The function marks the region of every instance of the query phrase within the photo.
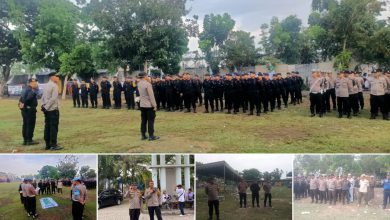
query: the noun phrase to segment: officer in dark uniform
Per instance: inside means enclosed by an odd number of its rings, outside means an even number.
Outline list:
[[[214,113],[214,92],[213,94],[214,88],[214,83],[211,79],[210,74],[206,73],[208,74],[205,74],[205,79],[203,82],[204,98],[205,108],[205,112],[203,113],[209,113],[209,106],[210,104],[211,112],[212,113]]]
[[[288,108],[288,97],[289,91],[288,86],[289,88],[289,83],[287,78],[282,78],[281,74],[280,77],[281,82],[282,80],[281,94],[283,102],[285,108]]]
[[[115,75],[113,83],[113,99],[115,103],[115,109],[120,109],[121,107],[121,97],[122,89],[123,91],[122,85],[119,81],[117,77]]]
[[[248,73],[244,73],[242,78],[241,79],[242,97],[242,101],[243,113],[247,113],[246,112],[248,109],[249,100],[248,87],[248,81],[249,77]]]
[[[281,74],[279,73],[277,73],[273,75],[273,77],[272,81],[274,88],[274,98],[276,102],[277,106],[277,107],[280,111],[281,107],[281,100],[282,92],[283,82],[279,79],[281,78]],[[271,110],[272,112],[272,107]]]
[[[242,103],[242,87],[241,78],[239,74],[237,73],[236,72],[235,77],[232,81],[233,81],[233,90],[232,94],[233,98],[233,107],[234,109],[233,114],[237,114],[239,111],[240,107]]]
[[[183,100],[181,96],[180,97],[180,92],[182,85],[182,79],[180,75],[178,75],[174,77],[173,82],[173,99],[176,112],[177,111],[183,111]]]
[[[181,82],[180,96],[183,98],[185,107],[187,110],[185,111],[186,113],[191,112],[191,107],[192,105],[193,112],[196,113],[196,88],[195,84],[191,78],[189,73],[184,73],[183,75],[183,79]]]
[[[247,79],[247,83],[246,85],[248,97],[250,105],[250,111],[248,115],[253,115],[255,106],[256,108],[256,115],[259,116],[261,111],[260,108],[260,100],[259,95],[258,84],[255,72],[250,72],[250,77],[251,78]]]
[[[88,108],[88,99],[89,87],[88,89],[87,85],[84,80],[81,83],[80,88],[81,92],[81,96],[82,108]]]
[[[268,73],[264,73],[264,79],[263,77],[265,96],[264,101],[263,106],[264,104],[264,113],[267,113],[269,110],[269,105],[272,113],[275,107],[275,102],[273,85],[272,81],[271,81]]]
[[[215,109],[216,111],[220,111],[222,112],[224,108],[223,107],[223,94],[224,90],[223,86],[223,82],[219,75],[216,75],[214,78],[214,89],[213,94],[214,92],[215,105]]]
[[[127,106],[128,110],[133,109],[134,111],[135,107],[135,103],[134,96],[135,87],[133,83],[129,77],[126,77],[123,87],[124,92]]]
[[[156,92],[155,97],[156,95],[157,109],[160,110],[161,108],[164,109],[166,108],[166,98],[165,89],[163,85],[163,82],[158,76],[155,80],[155,84]]]
[[[101,93],[103,104],[103,109],[109,109],[111,107],[110,94],[111,85],[109,81],[108,81],[106,76],[104,76],[100,84],[101,89]]]
[[[80,96],[79,89],[80,89],[76,78],[75,80],[74,78],[73,83],[71,87],[72,91],[72,95],[74,107],[76,107],[76,103],[77,103],[77,107],[80,107]]]
[[[231,114],[231,113],[233,106],[234,89],[234,85],[232,80],[232,76],[229,72],[227,75],[226,73],[226,78],[224,82],[224,88],[225,106],[226,106],[228,111],[227,114]]]
[[[203,104],[202,91],[202,82],[199,77],[199,75],[195,75],[195,78],[193,80],[195,85],[196,91],[196,95],[195,93],[196,99],[196,101],[199,102],[199,106],[200,108]]]
[[[165,89],[165,94],[167,106],[166,107],[166,112],[174,111],[174,85],[173,85],[174,83],[172,79],[171,75],[166,75],[165,78],[165,82],[164,80],[163,86]]]
[[[93,108],[97,108],[98,103],[97,99],[97,95],[99,91],[99,87],[95,81],[93,80],[95,79],[91,79],[90,82],[89,90],[91,106]]]
[[[304,84],[304,80],[303,79],[299,74],[299,72],[295,71],[294,73],[297,79],[297,81],[295,89],[295,95],[297,104],[299,104],[303,102],[302,95],[302,88]]]
[[[36,120],[36,112],[37,112],[36,108],[38,103],[37,100],[38,85],[35,79],[30,79],[29,81],[29,85],[28,85],[20,98],[19,103],[19,108],[21,109],[21,113],[23,118],[23,122],[22,133],[24,141],[23,140],[23,145],[34,145],[39,143],[35,141],[33,141],[33,137],[35,128]]]
[[[289,95],[290,97],[290,104],[296,105],[295,96],[295,84],[296,80],[289,71],[288,73],[287,71],[287,77],[285,78],[287,86],[286,84],[286,86],[287,100]]]

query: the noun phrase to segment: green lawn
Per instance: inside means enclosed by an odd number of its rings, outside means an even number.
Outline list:
[[[72,215],[71,210],[72,206],[70,198],[70,187],[63,187],[63,194],[47,195],[41,196],[37,196],[37,212],[39,215],[38,219],[45,220],[72,220]],[[0,183],[0,219],[16,219],[20,220],[27,219],[32,219],[27,216],[23,206],[20,201],[20,197],[18,191],[19,183],[15,182],[10,183]],[[88,199],[85,207],[84,214],[86,220],[92,220],[96,219],[96,190],[88,190]],[[39,199],[47,196],[53,198],[57,202],[59,206],[54,208],[51,208],[43,210],[40,204]]]
[[[284,187],[274,187],[272,190],[272,208],[264,208],[263,203],[264,195],[262,191],[260,194],[260,208],[252,208],[251,203],[251,195],[248,195],[247,200],[247,204],[248,208],[239,208],[239,202],[238,197],[234,196],[229,193],[221,193],[220,196],[224,196],[224,200],[220,200],[220,219],[230,219],[253,220],[266,220],[273,219],[284,220],[288,220],[292,219],[292,204],[291,189]],[[207,197],[204,192],[204,188],[197,188],[196,205],[196,218],[199,220],[203,220],[208,218],[208,210]],[[214,220],[215,218],[215,214],[214,212]]]
[[[294,201],[294,220],[314,220],[312,219],[320,220],[367,220],[371,219],[382,220],[390,219],[390,209],[382,210],[383,198],[383,189],[375,188],[375,198],[370,202],[367,208],[362,200],[362,206],[358,207],[357,205],[357,201],[354,201],[354,203],[347,205],[343,205],[337,201],[336,206],[331,206],[328,204],[319,204],[311,203],[311,199],[308,198]]]
[[[137,152],[188,152],[205,153],[209,152],[276,153],[390,153],[389,138],[390,122],[381,120],[369,120],[369,110],[364,110],[360,116],[352,119],[337,119],[335,111],[324,118],[310,118],[308,110],[308,100],[304,99],[304,105],[294,106],[259,117],[242,115],[228,115],[221,113],[210,114],[196,113],[198,114],[177,112],[172,113],[158,112],[156,120],[156,135],[161,136],[161,140],[153,142],[141,141],[139,132],[140,116],[139,111],[123,109],[122,110],[84,109],[73,108],[71,100],[61,101],[59,136],[59,144],[65,148],[61,153],[67,152],[88,153]],[[17,108],[17,99],[0,99],[0,152],[6,153],[13,152],[45,152],[42,145],[25,147],[21,145],[21,114]],[[43,114],[38,111],[35,138],[43,143]],[[197,111],[202,113],[202,108]]]

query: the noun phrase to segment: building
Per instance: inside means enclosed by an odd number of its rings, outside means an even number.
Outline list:
[[[154,181],[155,185],[160,186],[160,190],[162,191],[166,190],[169,195],[175,194],[174,190],[177,185],[181,184],[187,190],[189,188],[193,188],[193,184],[191,184],[191,167],[194,167],[194,164],[190,164],[190,155],[175,155],[175,164],[166,164],[166,155],[162,154],[160,155],[152,154],[152,158],[151,163],[148,167],[152,172],[152,180]],[[182,164],[182,159],[184,156],[184,164]],[[158,165],[158,156],[160,163]],[[184,184],[182,181],[184,175]]]

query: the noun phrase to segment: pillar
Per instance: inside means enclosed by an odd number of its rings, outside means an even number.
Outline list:
[[[152,179],[156,186],[158,183],[158,170],[155,166],[157,165],[157,156],[156,154],[152,154],[152,158],[151,162],[152,168]],[[148,183],[146,183],[146,187],[148,187]]]
[[[182,170],[180,166],[176,167],[176,185],[182,184],[182,174],[181,172]],[[176,165],[181,165],[181,155],[176,155]]]
[[[165,156],[166,155],[162,154],[160,156],[160,167],[161,165],[160,172],[160,185],[161,189],[160,189],[162,193],[167,188],[166,185],[166,171],[165,164],[166,166]]]
[[[184,162],[185,166],[184,171],[185,189],[186,190],[187,190],[192,187],[191,186],[190,178],[191,180],[190,167],[190,155],[185,155],[184,158]]]

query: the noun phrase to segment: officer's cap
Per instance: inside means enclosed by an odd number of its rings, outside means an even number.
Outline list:
[[[226,76],[232,76],[232,74],[231,73],[227,73]]]
[[[147,75],[143,72],[140,72],[138,75],[139,78],[143,78]]]
[[[205,76],[210,76],[210,74],[208,73],[206,73]]]
[[[51,71],[48,75],[49,77],[56,76],[57,76],[57,73],[53,71],[52,73]]]
[[[266,76],[269,76],[269,73],[265,73],[262,75]]]

